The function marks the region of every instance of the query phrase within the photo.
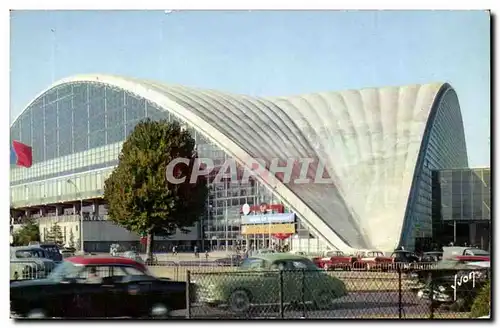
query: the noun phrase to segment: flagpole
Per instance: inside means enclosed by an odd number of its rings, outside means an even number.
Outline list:
[[[55,70],[56,62],[55,64],[56,58],[56,49],[57,39],[56,32],[55,28],[51,28],[52,38],[52,50],[51,59],[52,65],[51,80],[53,84],[55,81]]]

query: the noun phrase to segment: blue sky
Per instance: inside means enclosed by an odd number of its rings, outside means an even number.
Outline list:
[[[490,22],[488,13],[479,11],[375,11],[353,12],[331,11],[183,11],[166,14],[162,11],[14,11],[11,15],[11,121],[17,116],[33,97],[46,88],[55,80],[80,73],[109,73],[157,80],[251,95],[268,96],[371,87],[443,81],[450,82],[457,92],[460,99],[471,166],[486,166],[490,164]]]

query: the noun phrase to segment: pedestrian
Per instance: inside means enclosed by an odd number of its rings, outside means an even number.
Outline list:
[[[209,254],[208,250],[205,251],[205,256],[206,260],[208,260]]]
[[[177,255],[177,246],[173,246],[172,252],[173,250],[173,255]]]
[[[197,259],[199,257],[198,248],[197,246],[194,246],[194,254]]]

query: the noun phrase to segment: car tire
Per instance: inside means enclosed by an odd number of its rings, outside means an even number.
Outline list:
[[[329,265],[327,264],[325,264],[323,268],[324,268],[325,271],[329,271],[330,269]]]
[[[157,319],[161,319],[168,318],[170,314],[170,310],[168,306],[163,303],[156,303],[150,308],[150,312],[149,314],[151,318]]]
[[[322,291],[315,297],[314,298],[314,305],[317,310],[326,310],[332,308],[333,305],[332,300],[332,293],[328,291]]]
[[[26,318],[31,319],[43,319],[47,318],[47,314],[46,313],[43,309],[37,308],[31,310],[27,313]]]
[[[229,297],[229,308],[230,308],[232,312],[239,313],[243,313],[249,310],[250,308],[250,296],[248,292],[244,290],[240,289],[233,291]]]

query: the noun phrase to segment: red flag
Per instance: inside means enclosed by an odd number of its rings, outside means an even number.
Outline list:
[[[28,168],[32,166],[32,147],[29,146],[17,141],[13,140],[12,143],[13,148],[17,158],[16,165],[21,166]]]

